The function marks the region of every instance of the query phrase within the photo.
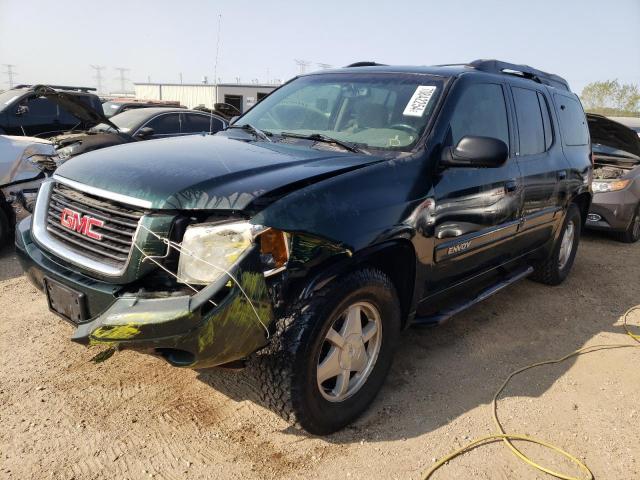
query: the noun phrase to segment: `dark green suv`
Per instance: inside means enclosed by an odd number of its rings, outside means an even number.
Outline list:
[[[550,285],[561,283],[570,271],[591,199],[591,154],[588,129],[580,102],[562,78],[524,66],[484,60],[465,65],[429,67],[394,67],[368,63],[297,77],[272,93],[221,133],[124,145],[89,153],[65,163],[41,189],[33,218],[20,224],[15,237],[19,256],[30,279],[45,292],[50,308],[75,326],[74,342],[158,354],[175,366],[194,368],[243,364],[254,371],[269,404],[284,417],[313,433],[326,434],[345,426],[365,410],[384,382],[401,329],[413,324],[435,325],[526,275]]]

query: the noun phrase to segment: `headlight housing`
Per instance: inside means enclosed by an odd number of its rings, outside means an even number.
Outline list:
[[[625,180],[607,181],[592,181],[592,188],[594,193],[611,192],[621,190],[625,188],[629,185],[631,181],[629,178]]]
[[[197,224],[189,226],[185,232],[182,243],[182,250],[180,254],[177,275],[180,282],[198,285],[204,285],[214,282],[232,268],[242,254],[256,242],[260,242],[261,254],[262,259],[267,258],[265,275],[281,270],[288,259],[288,245],[286,235],[280,231],[242,221],[238,222],[219,224]]]
[[[61,148],[56,150],[56,152],[58,156],[61,160],[66,160],[70,158],[72,156],[78,151],[80,147],[80,144],[81,143],[77,142],[70,145]]]

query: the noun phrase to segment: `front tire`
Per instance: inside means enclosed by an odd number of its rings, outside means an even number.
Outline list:
[[[2,210],[2,206],[0,206],[0,248],[4,246],[8,242],[10,231],[10,227],[8,218],[4,211]]]
[[[568,275],[574,262],[578,247],[581,232],[582,220],[581,213],[577,205],[572,203],[569,207],[562,226],[561,234],[550,256],[542,263],[536,266],[534,271],[530,278],[541,283],[549,285],[557,285],[563,282]]]
[[[394,349],[400,330],[400,306],[395,289],[390,279],[382,272],[372,269],[361,269],[348,274],[315,293],[311,299],[295,309],[290,316],[279,321],[279,331],[269,349],[256,355],[253,363],[262,385],[262,400],[272,409],[289,421],[313,434],[324,435],[335,432],[353,421],[366,410],[380,389],[391,365]]]
[[[618,239],[622,242],[627,243],[634,243],[640,240],[640,203],[636,209],[633,217],[631,221],[629,226],[626,231],[622,232],[618,235]]]

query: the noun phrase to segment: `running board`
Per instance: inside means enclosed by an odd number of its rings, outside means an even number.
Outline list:
[[[453,316],[486,299],[500,291],[506,287],[530,275],[533,271],[533,267],[528,267],[517,271],[508,277],[501,281],[484,290],[473,299],[432,315],[423,317],[416,317],[411,325],[426,326],[434,326],[439,325]]]

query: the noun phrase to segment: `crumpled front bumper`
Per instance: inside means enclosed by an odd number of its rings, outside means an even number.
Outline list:
[[[192,295],[171,296],[160,298],[142,298],[125,292],[127,286],[117,285],[95,280],[69,268],[41,249],[31,240],[29,218],[16,227],[16,249],[20,262],[33,284],[43,291],[45,278],[49,278],[85,295],[89,320],[78,324],[71,340],[88,345],[101,344],[161,355],[173,365],[195,368],[203,368],[227,363],[244,358],[269,343],[266,329],[271,326],[274,316],[268,289],[261,269],[258,248],[251,248],[244,253],[231,272],[252,302],[249,302],[238,286],[226,275]],[[210,302],[216,298],[216,306]]]

